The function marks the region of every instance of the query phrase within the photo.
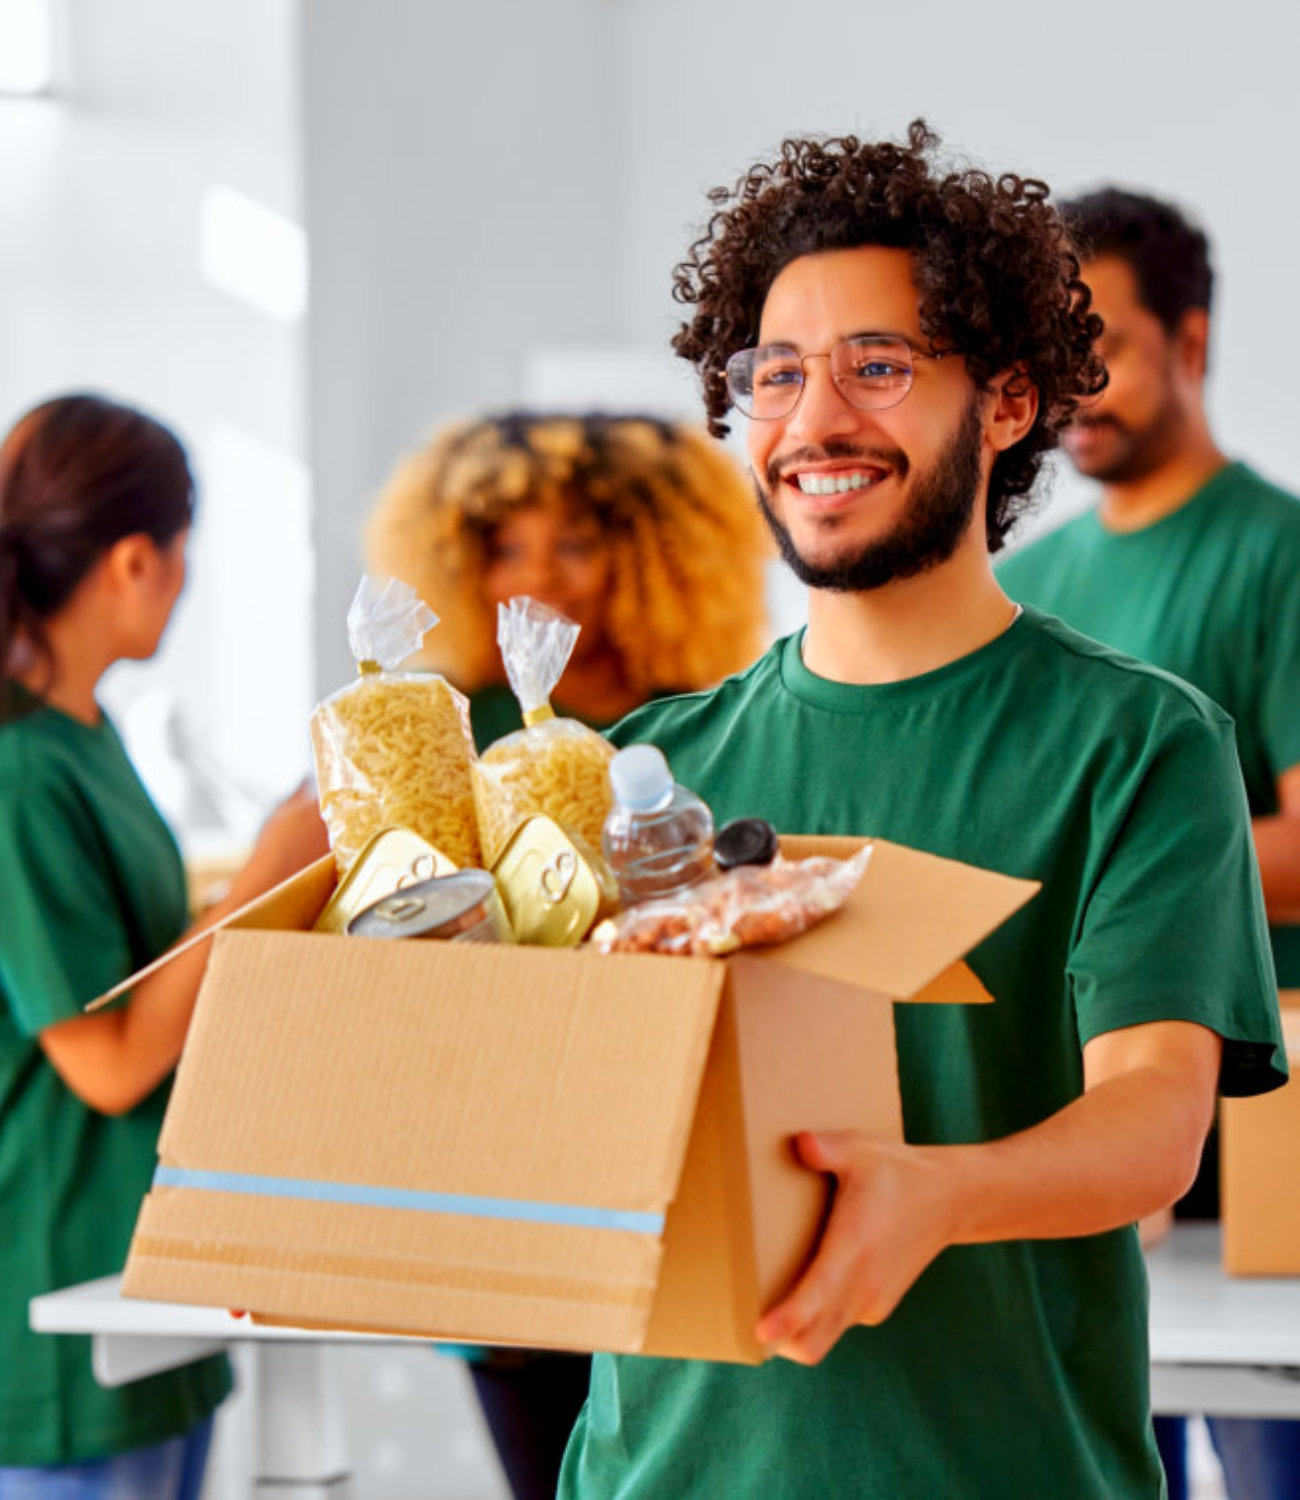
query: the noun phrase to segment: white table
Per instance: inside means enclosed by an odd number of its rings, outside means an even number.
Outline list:
[[[1179,1223],[1167,1239],[1147,1253],[1151,1290],[1150,1334],[1152,1365],[1152,1406],[1157,1413],[1300,1418],[1300,1278],[1227,1277],[1220,1269],[1220,1235],[1218,1225]]]
[[[120,1295],[120,1276],[110,1276],[31,1299],[28,1321],[36,1332],[92,1334],[92,1366],[100,1385],[117,1386],[240,1345],[239,1372],[246,1386],[250,1419],[239,1437],[250,1448],[238,1482],[227,1487],[234,1494],[265,1494],[273,1490],[285,1500],[346,1500],[351,1492],[341,1409],[325,1345],[346,1342],[404,1342],[379,1336],[266,1327],[217,1309],[125,1299]]]
[[[362,1335],[267,1328],[218,1310],[122,1299],[118,1277],[108,1277],[33,1299],[29,1321],[39,1332],[92,1334],[95,1377],[104,1385],[117,1385],[236,1344],[241,1346],[243,1373],[252,1376],[251,1472],[245,1494],[276,1490],[286,1500],[343,1500],[348,1492],[348,1462],[326,1345],[352,1341],[399,1342]],[[1152,1400],[1155,1411],[1167,1413],[1300,1417],[1300,1279],[1227,1278],[1220,1269],[1218,1226],[1181,1224],[1148,1255],[1151,1285]]]

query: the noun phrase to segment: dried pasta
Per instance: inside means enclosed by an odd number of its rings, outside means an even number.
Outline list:
[[[490,868],[504,850],[517,826],[526,818],[543,812],[599,849],[602,829],[613,800],[607,770],[614,751],[609,742],[582,724],[566,719],[550,719],[496,741],[473,765],[472,774],[480,840],[485,861]]]
[[[436,846],[460,867],[476,866],[480,861],[471,773],[473,750],[466,700],[439,677],[426,674],[391,675],[374,673],[365,675],[321,704],[312,716],[311,729],[321,807],[340,872],[344,872],[372,835],[391,825],[407,828]]]

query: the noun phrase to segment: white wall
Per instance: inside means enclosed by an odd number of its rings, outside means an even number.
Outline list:
[[[1300,13],[1282,0],[1147,6],[1101,0],[1082,13],[1007,0],[992,14],[949,0],[913,7],[843,0],[577,0],[481,0],[473,7],[419,0],[228,0],[62,0],[68,46],[57,100],[0,102],[0,424],[50,391],[95,385],[153,407],[182,429],[205,481],[193,583],[160,664],[120,674],[112,693],[148,729],[151,692],[160,682],[224,771],[265,799],[305,763],[301,724],[314,697],[350,675],[342,618],[360,566],[359,527],[395,458],[452,415],[568,392],[581,402],[680,399],[664,350],[679,313],[669,299],[670,270],[707,212],[704,194],[792,132],[897,133],[919,111],[980,163],[1040,173],[1065,191],[1113,178],[1167,193],[1201,214],[1215,242],[1221,281],[1211,402],[1224,444],[1286,482],[1300,483],[1300,427],[1290,420],[1300,307],[1286,293],[1300,215],[1290,178],[1300,116],[1293,79]],[[225,184],[307,228],[313,295],[307,323],[277,322],[203,280],[197,245],[205,192]],[[1069,507],[1088,493],[1066,471],[1055,489]],[[799,608],[795,592],[782,594],[783,625]]]
[[[109,699],[141,741],[168,811],[202,831],[200,810],[155,752],[169,709],[178,706],[185,726],[221,776],[248,784],[258,800],[282,789],[305,768],[303,725],[310,693],[310,560],[307,554],[307,501],[301,474],[301,327],[274,321],[209,284],[200,268],[200,234],[207,192],[223,185],[292,218],[300,206],[294,0],[68,0],[63,6],[57,95],[48,99],[0,98],[0,430],[36,401],[71,389],[94,389],[146,406],[180,431],[201,479],[199,522],[191,551],[191,582],[160,658],[146,667],[121,668],[109,684]],[[232,801],[234,815],[253,817],[255,805]],[[274,578],[285,597],[266,598]]]
[[[620,116],[610,67],[609,0],[479,0],[473,5],[428,4],[426,0],[311,0],[302,13],[307,222],[312,252],[313,305],[309,346],[310,452],[316,487],[318,678],[325,691],[352,675],[343,620],[360,571],[359,526],[396,459],[447,418],[520,401],[528,355],[542,345],[598,342],[607,335],[618,282],[612,250]]]

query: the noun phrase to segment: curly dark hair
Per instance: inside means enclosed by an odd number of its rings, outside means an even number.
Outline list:
[[[1105,187],[1063,202],[1061,211],[1085,261],[1112,254],[1126,261],[1133,273],[1141,303],[1158,318],[1168,334],[1176,331],[1185,313],[1193,309],[1209,311],[1212,302],[1213,276],[1207,236],[1174,205],[1145,194],[1114,187]]]
[[[720,186],[708,195],[716,210],[674,274],[673,298],[696,309],[672,340],[675,353],[697,365],[711,432],[720,437],[728,433],[725,365],[732,352],[757,343],[764,300],[779,271],[801,255],[870,245],[910,252],[920,296],[920,327],[935,346],[961,355],[980,389],[1008,370],[1016,372],[1039,392],[1039,410],[1033,426],[1019,443],[996,458],[991,475],[987,519],[988,547],[996,552],[1030,496],[1043,460],[1082,400],[1102,390],[1107,374],[1093,346],[1102,324],[1093,312],[1070,236],[1042,181],[967,169],[941,172],[933,159],[940,139],[919,119],[909,126],[906,144],[861,142],[855,137],[786,140],[774,160],[756,163],[729,188]]]

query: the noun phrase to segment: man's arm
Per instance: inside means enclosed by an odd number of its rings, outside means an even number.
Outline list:
[[[1277,783],[1279,812],[1252,820],[1252,831],[1259,865],[1267,913],[1271,921],[1300,923],[1300,764],[1281,774]]]
[[[933,1258],[950,1245],[1091,1235],[1133,1222],[1173,1202],[1191,1184],[1212,1118],[1222,1043],[1216,1033],[1193,1023],[1172,1021],[1139,1025],[1098,1036],[1084,1048],[1085,1092],[1041,1125],[986,1144],[927,1147],[880,1143],[854,1132],[804,1134],[795,1143],[805,1165],[838,1178],[833,1208],[814,1261],[790,1295],[759,1320],[756,1337],[783,1356],[807,1365],[820,1361],[849,1326],[882,1323]]]

